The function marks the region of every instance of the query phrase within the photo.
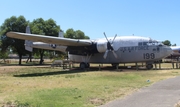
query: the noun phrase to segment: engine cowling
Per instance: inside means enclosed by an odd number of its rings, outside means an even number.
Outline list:
[[[98,40],[97,43],[97,49],[99,53],[101,53],[106,52],[107,48],[107,40],[103,39],[102,40]]]

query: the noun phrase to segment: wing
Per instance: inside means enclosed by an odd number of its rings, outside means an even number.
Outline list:
[[[91,40],[77,39],[61,38],[58,37],[46,36],[34,34],[30,34],[17,32],[8,32],[6,35],[9,37],[18,39],[29,40],[37,42],[43,42],[53,44],[68,46],[88,46],[92,45],[92,41]]]

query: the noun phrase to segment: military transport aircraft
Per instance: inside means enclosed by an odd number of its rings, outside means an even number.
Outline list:
[[[90,67],[90,63],[109,63],[113,65],[114,66],[118,66],[120,62],[121,63],[129,63],[146,62],[146,68],[148,69],[152,69],[153,67],[153,62],[156,61],[160,60],[165,57],[166,57],[172,53],[172,49],[171,48],[167,46],[162,44],[162,43],[152,39],[148,37],[132,36],[119,36],[118,38],[116,34],[114,37],[108,37],[108,39],[105,33],[104,34],[105,38],[101,39],[94,40],[78,39],[73,39],[56,37],[39,35],[35,34],[22,33],[18,32],[8,32],[6,35],[9,37],[18,39],[29,40],[37,42],[42,42],[52,44],[56,44],[57,46],[61,46],[65,47],[66,51],[68,52],[69,60],[71,61],[80,63],[80,68],[88,68]]]

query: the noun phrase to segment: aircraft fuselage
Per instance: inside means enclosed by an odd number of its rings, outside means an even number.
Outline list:
[[[105,52],[107,48],[106,44],[107,44],[106,40],[104,39],[102,39],[94,41],[96,43],[98,52],[91,55],[86,54],[86,55],[71,54],[70,52],[69,57],[69,59],[74,62],[80,62],[99,63],[116,63],[141,62],[155,61],[160,60],[165,57],[171,54],[172,52],[171,48],[168,47],[157,41],[150,39],[152,38],[142,37],[130,36],[126,36],[122,37],[117,37],[113,43],[114,51],[117,55],[117,59],[113,54],[112,51],[109,51],[107,57],[105,58],[103,58]],[[113,40],[111,39],[113,38],[109,38],[109,41]]]

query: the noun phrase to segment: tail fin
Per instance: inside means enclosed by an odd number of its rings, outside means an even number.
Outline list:
[[[59,37],[60,37],[64,38],[64,34],[63,31],[60,31],[59,33]]]
[[[25,49],[31,52],[33,51],[32,44],[33,46],[33,41],[27,40],[25,40]],[[28,25],[26,28],[26,33],[30,33],[29,34],[31,33],[30,28]]]

